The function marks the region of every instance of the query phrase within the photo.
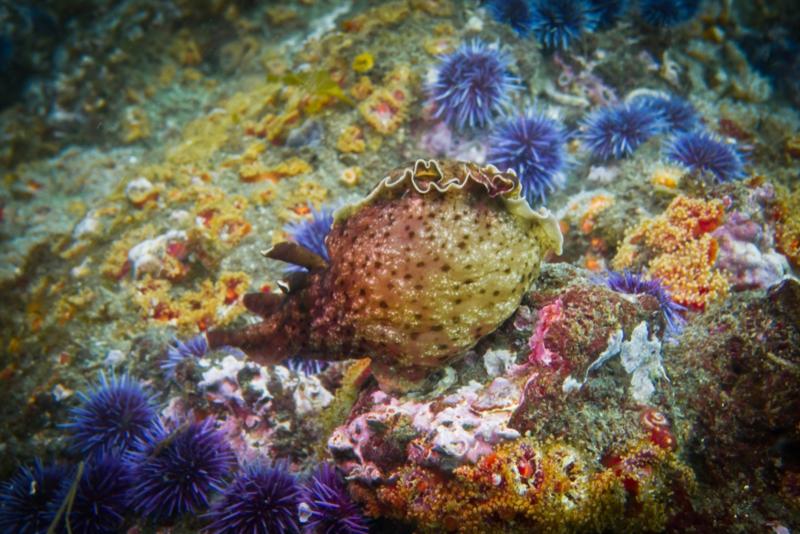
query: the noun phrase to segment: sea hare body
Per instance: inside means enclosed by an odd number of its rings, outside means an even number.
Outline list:
[[[330,256],[330,263],[297,246],[279,246],[265,254],[270,257],[299,263],[309,268],[309,272],[287,281],[287,295],[249,295],[244,304],[264,317],[263,322],[235,332],[218,331],[207,334],[211,346],[232,345],[241,347],[253,357],[269,363],[297,354],[324,360],[371,356],[373,373],[387,389],[406,389],[433,370],[461,356],[514,312],[548,252],[560,253],[562,237],[555,219],[547,212],[533,212],[521,195],[517,176],[463,161],[420,161],[389,173],[362,202],[339,209],[326,243]]]

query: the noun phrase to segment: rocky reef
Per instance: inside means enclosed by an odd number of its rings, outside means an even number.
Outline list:
[[[285,3],[129,0],[107,3],[90,1],[0,5],[0,301],[0,531],[122,532],[788,532],[800,528],[800,286],[800,115],[797,111],[797,15],[791,2],[590,1],[306,0]]]

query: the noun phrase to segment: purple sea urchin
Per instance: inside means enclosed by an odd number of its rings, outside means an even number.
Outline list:
[[[88,461],[80,480],[67,518],[72,531],[84,534],[112,534],[121,531],[124,521],[124,515],[128,508],[128,492],[130,485],[128,470],[118,456],[101,452]],[[69,490],[69,484],[64,484],[61,489],[59,496],[53,504],[54,515]]]
[[[304,487],[302,493],[300,512],[301,521],[306,523],[306,529],[309,533],[320,534],[367,534],[369,530],[366,521],[359,508],[351,498],[343,481],[333,466],[324,462],[318,468]]]
[[[123,452],[137,439],[153,428],[157,421],[154,398],[138,381],[125,374],[118,378],[112,375],[109,380],[102,371],[99,375],[99,383],[87,394],[77,393],[83,404],[71,410],[69,423],[63,425],[71,433],[73,447],[84,454],[91,454],[98,451],[116,449]]]
[[[194,359],[203,357],[208,351],[208,345],[205,336],[198,335],[185,342],[175,339],[173,344],[171,344],[167,350],[167,357],[161,364],[161,369],[165,372],[167,379],[172,379],[176,378],[176,370],[188,359]]]
[[[624,15],[628,8],[628,0],[588,0],[589,10],[594,16],[597,22],[597,29],[606,29],[611,27]]]
[[[317,210],[310,205],[310,218],[287,224],[284,228],[288,235],[290,240],[299,244],[312,251],[326,260],[330,261],[329,252],[325,243],[325,239],[330,231],[334,221],[334,213],[337,206],[327,205]],[[328,367],[328,363],[323,361],[293,357],[284,361],[284,365],[297,372],[301,372],[305,374],[316,374]],[[306,268],[287,263],[286,272],[305,272]]]
[[[323,206],[317,211],[313,206],[309,206],[310,210],[310,217],[296,222],[289,223],[284,228],[288,235],[290,240],[299,244],[315,253],[323,258],[327,261],[330,259],[325,240],[332,226],[334,219],[333,215],[336,208],[333,206]],[[285,272],[305,271],[305,268],[292,265],[288,265]]]
[[[676,95],[662,96],[652,96],[648,95],[635,98],[633,102],[648,108],[655,114],[660,115],[664,122],[664,127],[671,132],[686,132],[694,130],[699,124],[697,112],[693,106],[686,100]]]
[[[566,165],[567,157],[565,148],[566,132],[560,123],[547,117],[541,113],[530,112],[503,124],[490,136],[490,146],[486,160],[502,170],[513,169],[519,177],[523,193],[529,204],[533,206],[538,201],[544,202],[547,194],[559,185],[563,177],[562,173]]]
[[[254,464],[245,467],[225,490],[221,499],[214,503],[206,517],[212,521],[207,528],[208,532],[216,534],[237,534],[242,533],[265,534],[299,532],[298,515],[298,507],[300,496],[300,488],[292,474],[287,471],[284,465],[269,466],[265,464]]]
[[[310,213],[311,217],[300,221],[287,224],[283,229],[289,234],[289,239],[305,247],[330,262],[329,252],[325,243],[325,239],[330,231],[333,224],[336,206],[326,205],[317,210],[310,205]],[[288,359],[283,363],[290,369],[307,374],[316,374],[328,367],[328,363],[318,360],[294,357]],[[286,273],[307,271],[306,268],[287,263]]]
[[[572,42],[577,39],[585,32],[594,30],[598,23],[597,15],[585,0],[533,0],[531,5],[532,15],[532,30],[538,41],[547,49],[567,49]]]
[[[687,168],[692,171],[706,171],[712,173],[718,182],[725,182],[740,179],[745,176],[742,157],[731,145],[724,143],[708,133],[700,131],[681,133],[668,142],[665,152],[666,158]]]
[[[429,88],[430,97],[436,108],[433,117],[444,120],[450,126],[461,130],[481,128],[487,125],[509,105],[509,94],[519,88],[519,82],[510,72],[511,56],[480,41],[475,40],[458,48],[455,52],[442,57],[434,82]]]
[[[650,295],[657,300],[669,332],[675,336],[681,332],[685,321],[680,313],[687,309],[673,300],[669,292],[658,279],[647,279],[642,275],[626,270],[622,272],[609,271],[606,275],[605,282],[609,288],[617,292],[635,295]]]
[[[63,487],[69,485],[69,469],[59,465],[43,466],[38,458],[32,467],[21,466],[10,480],[0,484],[0,531],[18,534],[45,534],[54,517],[52,510],[53,505],[57,503]]]
[[[306,375],[314,375],[320,373],[329,367],[330,363],[322,360],[311,359],[298,357],[293,357],[284,361],[284,365],[290,369],[298,373],[302,373]]]
[[[236,462],[236,458],[222,433],[214,429],[214,423],[210,418],[200,422],[194,422],[180,427],[170,434],[160,426],[137,440],[134,448],[125,455],[124,460],[130,471],[133,483],[130,494],[132,508],[138,513],[157,520],[172,518],[208,508],[210,494],[221,490],[225,479]]]
[[[485,4],[488,10],[496,21],[507,24],[520,36],[526,36],[531,30],[533,20],[533,16],[529,0],[490,0]]]
[[[582,122],[582,131],[580,135],[583,142],[591,151],[595,158],[606,160],[613,158],[617,159],[629,156],[642,144],[651,137],[661,132],[664,126],[664,122],[660,115],[641,103],[633,102],[598,109],[589,114]]]
[[[675,26],[689,20],[695,16],[699,8],[700,0],[639,0],[639,13],[642,19],[648,24],[652,26],[663,27],[668,27]]]

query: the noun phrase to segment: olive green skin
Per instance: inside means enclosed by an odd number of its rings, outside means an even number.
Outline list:
[[[561,253],[562,238],[556,220],[547,212],[533,212],[521,195],[519,183],[513,172],[502,173],[492,166],[483,167],[461,161],[420,161],[389,173],[362,202],[340,209],[326,243],[330,257],[327,268],[312,272],[304,289],[286,296],[298,305],[282,306],[284,331],[288,327],[297,337],[289,350],[320,359],[371,357],[373,372],[386,390],[408,389],[431,372],[457,359],[514,313],[522,297],[538,273],[542,259],[550,252]]]

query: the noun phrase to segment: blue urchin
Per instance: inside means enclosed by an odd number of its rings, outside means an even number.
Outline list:
[[[309,205],[311,217],[297,222],[287,224],[284,228],[291,240],[305,247],[328,261],[330,257],[325,240],[331,229],[334,221],[334,213],[338,206],[334,205],[324,205],[318,210]],[[315,374],[320,372],[328,366],[327,362],[293,357],[284,362],[289,368],[309,374]],[[285,269],[286,273],[307,271],[304,267],[289,264]]]
[[[648,108],[655,114],[660,115],[663,120],[665,129],[674,133],[681,132],[687,132],[696,129],[699,124],[699,120],[697,112],[693,105],[686,100],[678,96],[674,95],[657,96],[653,95],[646,95],[634,99],[633,102]]]
[[[207,528],[209,532],[216,534],[265,534],[299,532],[298,515],[298,506],[300,498],[300,488],[294,476],[288,472],[284,464],[272,466],[262,463],[245,466],[225,491],[221,498],[215,502],[206,516],[211,522]]]
[[[0,484],[0,532],[12,532],[16,534],[45,534],[54,517],[52,508],[59,505],[63,487],[69,486],[70,469],[64,466],[56,465],[44,466],[38,458],[32,467],[21,466],[11,479]]]
[[[312,359],[299,356],[294,356],[284,361],[283,365],[296,372],[308,375],[314,375],[320,373],[329,367],[330,363],[323,360]]]
[[[311,533],[320,534],[367,534],[369,530],[366,519],[350,496],[343,481],[333,466],[324,462],[316,471],[303,489],[300,507],[300,517],[302,522],[306,523],[306,530]]]
[[[611,27],[624,15],[628,8],[628,0],[588,0],[589,10],[594,16],[597,22],[597,29],[606,29]]]
[[[617,159],[629,156],[642,144],[654,135],[660,133],[664,127],[664,122],[660,115],[641,103],[632,102],[627,104],[619,104],[598,109],[589,114],[582,122],[582,131],[580,135],[583,142],[591,151],[595,158],[606,160],[613,158]]]
[[[130,479],[128,471],[118,455],[102,452],[95,455],[87,461],[76,491],[67,519],[73,532],[79,532],[83,534],[113,534],[121,531],[124,521],[124,515],[128,508],[128,492],[130,485]],[[53,513],[57,512],[58,508],[69,492],[69,485],[63,485],[58,498],[53,504]]]
[[[506,52],[492,47],[480,41],[476,40],[468,44],[464,44],[451,54],[442,57],[436,73],[436,79],[429,87],[430,97],[436,108],[434,117],[442,119],[449,125],[460,130],[486,127],[499,114],[509,106],[509,94],[519,89],[519,80],[509,72],[512,59]]]
[[[598,15],[591,8],[590,4],[584,0],[533,0],[531,7],[533,17],[532,30],[537,39],[545,48],[566,50],[572,42],[578,39],[584,32],[593,31],[598,25]]]
[[[126,374],[120,377],[112,375],[109,380],[102,371],[99,375],[99,382],[88,394],[78,393],[82,404],[70,411],[70,422],[63,426],[72,434],[72,444],[75,449],[87,455],[102,450],[116,449],[123,452],[136,440],[157,424],[156,405],[153,395],[147,391],[141,383]]]
[[[207,341],[204,335],[198,335],[185,342],[175,339],[173,343],[167,348],[167,357],[161,364],[161,369],[165,372],[167,379],[176,379],[176,369],[187,360],[201,358],[207,354],[209,349]]]
[[[223,434],[215,429],[211,418],[203,421],[185,424],[170,433],[160,427],[137,440],[135,447],[125,455],[124,460],[131,473],[132,487],[130,493],[130,500],[133,510],[139,514],[158,520],[174,518],[184,514],[200,511],[208,507],[210,497],[214,492],[221,491],[227,476],[237,460]]]
[[[489,0],[486,4],[488,11],[492,14],[493,18],[499,22],[507,24],[520,36],[524,36],[531,32],[533,16],[530,4],[530,0]]]
[[[318,210],[309,204],[310,217],[299,221],[287,224],[284,228],[288,235],[290,240],[304,247],[329,261],[330,257],[325,241],[333,225],[336,206],[324,205]],[[286,268],[286,272],[306,271],[306,268],[289,264]]]
[[[567,162],[567,156],[565,148],[566,134],[564,127],[558,122],[540,113],[530,111],[501,125],[490,137],[487,161],[502,170],[513,169],[519,177],[524,195],[530,205],[544,201],[547,194],[560,184],[562,174]]]
[[[658,301],[660,309],[667,325],[668,332],[676,336],[681,332],[685,321],[681,314],[686,308],[673,300],[669,292],[659,279],[648,279],[641,273],[634,273],[628,270],[621,272],[609,271],[606,275],[605,282],[608,287],[617,292],[635,295],[650,295]]]
[[[639,13],[642,19],[651,26],[664,27],[672,27],[687,21],[695,16],[699,8],[700,0],[639,0]]]
[[[708,133],[700,131],[680,133],[668,143],[665,152],[666,158],[687,168],[692,171],[706,171],[712,173],[718,182],[725,182],[745,178],[743,158],[731,145],[724,143]]]

